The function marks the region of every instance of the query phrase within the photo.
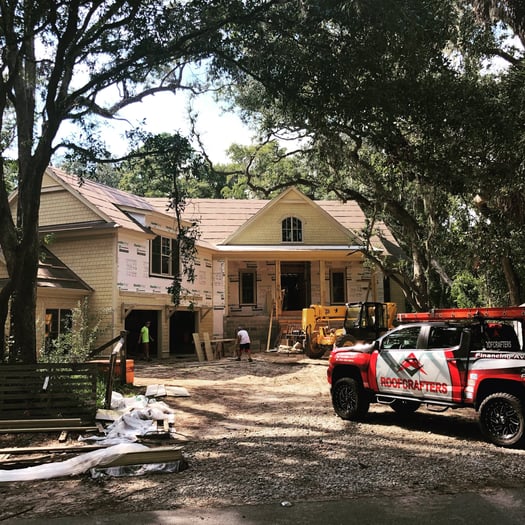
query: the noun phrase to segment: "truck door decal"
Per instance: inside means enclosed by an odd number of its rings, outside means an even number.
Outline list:
[[[436,365],[446,360],[443,350],[432,351],[418,350],[382,350],[378,357],[376,372],[377,383],[379,392],[431,400],[431,399],[451,401],[452,397],[452,380],[450,371]],[[436,357],[436,353],[441,354]]]

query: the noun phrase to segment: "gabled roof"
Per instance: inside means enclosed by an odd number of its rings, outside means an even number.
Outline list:
[[[194,198],[189,200],[183,214],[185,219],[198,221],[202,238],[217,246],[228,244],[241,232],[265,212],[279,204],[293,193],[295,198],[319,208],[319,213],[325,214],[340,228],[345,230],[350,239],[354,239],[362,245],[362,237],[360,232],[365,225],[365,215],[355,200],[344,203],[336,200],[323,200],[313,201],[295,188],[290,188],[274,200],[248,199],[204,199]],[[375,228],[380,230],[387,242],[378,236],[374,236],[374,244],[377,248],[384,249],[388,253],[393,253],[394,248],[399,248],[393,237],[382,222],[378,222]]]
[[[137,210],[143,213],[156,213],[154,207],[144,198],[86,179],[81,180],[76,176],[70,175],[55,167],[49,167],[45,172],[65,189],[74,195],[99,216],[108,223],[114,223],[115,226],[143,232],[149,230],[137,222],[125,209]]]
[[[225,248],[229,246],[234,250],[241,248],[244,243],[236,240],[251,233],[249,228],[259,221],[264,222],[266,213],[281,206],[290,208],[296,204],[307,207],[315,212],[321,220],[328,224],[331,231],[337,231],[340,239],[336,245],[359,249],[363,244],[361,230],[365,224],[365,215],[357,203],[353,201],[344,202],[333,200],[312,201],[296,188],[290,187],[273,200],[255,199],[189,199],[182,216],[182,220],[190,222],[197,221],[199,225],[200,238],[197,244],[211,248]],[[70,175],[55,167],[50,167],[47,171],[48,175],[66,190],[80,200],[100,217],[100,222],[108,227],[121,227],[136,231],[152,233],[141,218],[153,214],[173,218],[173,212],[167,209],[167,199],[141,197],[86,179],[81,184],[78,177]],[[393,237],[383,223],[379,223],[375,225],[384,235],[373,237],[374,246],[392,254],[399,248]],[[306,243],[302,248],[298,245],[293,248],[298,250],[307,248]],[[345,241],[341,242],[343,236]]]
[[[183,216],[186,220],[195,220],[199,221],[199,229],[201,233],[201,238],[206,240],[215,245],[223,244],[225,240],[238,230],[241,226],[251,219],[254,215],[270,201],[266,200],[248,199],[200,199],[196,198],[189,200],[184,211]]]
[[[272,209],[284,208],[288,211],[294,207],[298,210],[301,205],[311,208],[317,216],[316,219],[320,221],[324,220],[328,222],[332,230],[337,230],[346,238],[350,241],[350,236],[353,243],[357,240],[350,230],[344,227],[331,216],[327,213],[314,201],[306,196],[295,187],[289,187],[277,197],[267,203],[259,210],[235,232],[226,239],[223,244],[229,245],[235,243],[238,238],[242,235],[243,231],[249,231],[250,227],[258,221],[264,221],[266,216],[270,213]]]
[[[40,246],[39,257],[39,262],[37,272],[37,287],[42,288],[68,290],[74,290],[85,294],[93,291],[93,289],[55,255],[49,249],[44,246]],[[0,279],[0,288],[4,285],[7,279]],[[5,263],[2,256],[2,262]]]
[[[93,289],[48,249],[45,247],[41,246],[40,253],[37,277],[37,283],[38,287],[67,289],[78,290],[92,293]]]

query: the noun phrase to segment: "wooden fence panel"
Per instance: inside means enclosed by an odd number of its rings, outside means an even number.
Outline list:
[[[97,407],[97,365],[92,363],[83,363],[51,364],[46,363],[33,365],[0,365],[0,419],[25,419],[68,418],[75,417],[87,422],[94,421]]]

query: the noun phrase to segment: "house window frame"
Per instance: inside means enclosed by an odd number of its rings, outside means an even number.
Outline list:
[[[172,278],[176,276],[180,273],[180,260],[177,239],[170,237],[166,237],[158,234],[155,238],[150,241],[150,275],[163,278]],[[158,248],[154,245],[161,240]]]
[[[331,304],[346,304],[347,300],[346,279],[346,271],[347,270],[343,269],[330,270],[330,298]],[[337,275],[337,279],[341,279],[342,282],[336,284],[341,287],[342,292],[342,296],[335,296],[340,294],[336,292],[336,288],[334,279]]]
[[[70,308],[45,308],[45,338],[44,347],[46,351],[51,351],[53,341],[57,341],[61,336],[71,332],[73,319],[73,310]]]
[[[253,270],[244,269],[239,271],[239,304],[242,306],[252,306],[257,304],[257,272]]]
[[[303,221],[299,218],[295,216],[290,216],[285,218],[281,222],[281,238],[283,243],[303,243]]]

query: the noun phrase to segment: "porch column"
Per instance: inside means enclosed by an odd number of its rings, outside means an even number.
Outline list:
[[[281,261],[279,260],[275,260],[275,296],[276,306],[275,310],[276,314],[276,319],[279,319],[280,315],[282,311],[281,290],[281,269],[280,265]]]
[[[223,258],[224,264],[224,274],[223,278],[224,284],[223,283],[224,289],[224,312],[223,316],[230,316],[229,309],[229,281],[228,277],[229,273],[229,261],[226,257],[224,260]]]
[[[319,287],[319,295],[320,293],[319,302],[321,304],[330,304],[326,299],[327,295],[326,294],[326,283],[325,274],[326,268],[324,260],[319,260],[319,280],[320,278]]]

